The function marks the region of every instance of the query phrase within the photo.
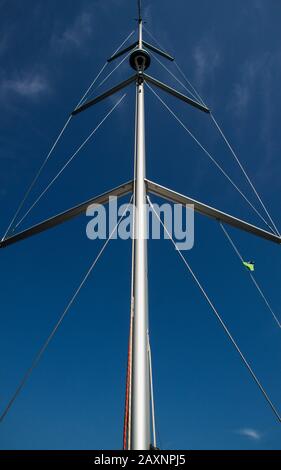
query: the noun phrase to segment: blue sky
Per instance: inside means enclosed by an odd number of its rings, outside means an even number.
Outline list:
[[[25,190],[67,117],[106,59],[135,26],[135,2],[124,0],[47,1],[32,0],[28,2],[0,0],[1,19],[0,54],[1,149],[0,196],[0,229],[4,232]],[[153,356],[158,444],[165,449],[280,449],[280,428],[271,411],[169,242],[163,240],[149,242],[149,295],[151,342]],[[121,448],[130,299],[130,242],[112,241],[39,365],[0,428],[1,449],[106,449]],[[143,1],[147,27],[167,50],[176,55],[178,62],[203,96],[228,135],[280,228],[280,77],[281,71],[280,24],[281,4],[273,0],[199,0]],[[3,409],[22,375],[59,316],[79,281],[101,247],[101,243],[88,240],[85,234],[87,219],[82,216],[55,229],[1,251],[0,405]],[[186,256],[276,405],[280,407],[280,333],[217,224],[198,215],[195,221],[195,247]],[[147,168],[148,177],[164,185],[257,224],[259,219],[185,133],[147,90],[146,110]],[[123,103],[111,116],[24,222],[25,227],[132,178],[133,166],[134,90],[131,86]],[[280,254],[278,246],[232,229],[231,234],[245,258],[255,260],[257,277],[280,319]],[[171,98],[161,95],[213,154],[255,204],[255,198],[208,117]],[[115,102],[117,97],[99,105],[73,120],[30,198],[31,203]],[[177,83],[154,62],[149,72],[173,86]],[[132,73],[125,62],[102,89]]]

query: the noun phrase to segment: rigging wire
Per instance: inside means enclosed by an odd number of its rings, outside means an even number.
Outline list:
[[[108,238],[104,243],[102,247],[97,256],[86,273],[78,287],[75,291],[58,321],[43,345],[39,350],[34,359],[30,367],[26,372],[18,386],[15,392],[2,413],[0,417],[0,421],[1,423],[7,414],[29,378],[35,368],[38,364],[43,354],[59,328],[67,314],[70,308],[74,302],[88,278],[93,270],[119,225],[123,219],[131,203],[132,197],[130,201],[126,207],[122,215],[119,220],[114,227],[110,234]]]
[[[11,230],[14,231],[16,227],[13,228],[15,221],[28,197],[39,178],[42,172],[54,151],[67,128],[73,116],[70,115],[51,148],[45,159],[39,169],[28,188],[23,197],[9,225],[2,239],[3,241],[7,237]],[[78,108],[93,86],[96,81],[99,77],[105,68],[107,64],[107,62],[101,69],[91,84],[77,104],[75,108],[76,109]]]
[[[180,257],[206,300],[213,311],[224,331],[238,353],[244,364],[250,373],[255,382],[269,405],[280,423],[281,421],[281,417],[278,411],[273,403],[259,380],[253,370],[249,363],[241,351],[238,345],[231,334],[226,325],[222,319],[214,305],[207,294],[199,280],[190,266],[186,259],[178,248],[170,233],[161,219],[158,214],[150,200],[149,196],[147,196],[148,202],[155,215],[162,226],[164,230],[173,244],[177,252]]]
[[[152,39],[153,39],[158,47],[164,51],[162,52],[166,52],[166,48],[164,48],[161,44],[151,32],[143,25],[143,29],[151,38]]]
[[[113,54],[110,55],[113,56],[117,53],[119,52],[119,51],[123,46],[131,37],[135,32],[135,30],[131,31],[131,32],[121,44],[113,53]]]
[[[101,74],[100,72],[99,74],[95,80],[89,88],[88,91],[89,93],[91,89],[92,90],[91,93],[84,96],[84,98],[80,101],[79,106],[76,107],[76,108],[83,104],[92,97],[96,90],[97,89],[93,90],[92,89],[94,85],[98,79]],[[135,30],[133,30],[122,43],[113,53],[112,56],[116,54],[121,48],[130,38],[135,32]],[[102,85],[121,64],[123,61],[116,67],[115,67],[113,71],[109,73],[105,80],[104,80],[96,87],[98,88]],[[109,65],[109,63],[107,60],[102,70],[102,72],[105,68],[105,67]]]
[[[131,50],[118,64],[102,81],[103,82],[100,82],[97,88],[101,87],[115,71],[119,68],[130,55],[131,54]],[[92,95],[93,94],[89,95],[92,96]]]
[[[59,171],[56,175],[47,186],[41,193],[15,226],[15,230],[19,226],[31,211],[38,203],[41,199],[47,192],[54,183],[63,172],[77,155],[101,126],[107,119],[115,109],[123,100],[126,95],[126,92],[117,102],[94,129],[84,141],[72,155]]]
[[[212,112],[210,114],[212,120],[216,127],[226,144],[237,163],[254,193],[259,202],[272,225],[274,229],[273,231],[280,237],[280,233],[270,214],[263,201],[257,190],[246,171],[233,148],[222,129],[219,125]],[[179,65],[176,60],[174,62],[176,67],[186,82],[192,89],[202,104],[207,107],[207,106],[202,97],[187,77]],[[158,41],[153,34],[148,31],[146,27],[145,30],[156,43],[161,49],[162,47]],[[159,59],[155,57],[154,58],[160,63]],[[163,67],[164,67],[168,70],[163,63]]]
[[[2,241],[5,240],[11,231],[16,220],[24,204],[32,190],[39,177],[55,149],[59,141],[64,133],[70,122],[72,118],[70,115],[65,124],[60,132],[47,156],[43,162],[40,167],[28,188],[23,197],[15,212],[14,216],[12,217],[11,221],[6,230],[2,239]]]
[[[175,59],[174,62],[174,63],[176,67],[180,73],[187,83],[192,89],[201,103],[206,107],[208,107],[207,106],[200,95],[196,89],[188,79],[179,65]],[[157,39],[147,28],[143,26],[143,28],[146,32],[155,42],[159,48],[164,50],[162,51],[165,51],[165,49]]]
[[[258,291],[272,315],[279,328],[281,328],[281,324],[273,310],[270,304],[265,295],[262,291],[260,287],[255,278],[251,272],[247,270],[249,274],[251,279]],[[220,220],[219,224],[229,242],[240,260],[243,264],[244,261],[241,254],[229,234],[227,230],[224,226]]]
[[[213,114],[211,112],[211,118],[219,132],[226,144],[230,151],[240,168],[246,179],[253,191],[265,212],[267,216],[272,224],[275,230],[277,235],[280,237],[280,233],[277,228],[265,205],[251,180],[246,171],[229,141],[226,137],[224,133],[215,118]]]
[[[179,72],[186,81],[187,83],[192,89],[201,103],[206,107],[208,106],[206,104],[199,93],[196,89],[192,84],[183,71],[175,59],[174,63]]]
[[[53,153],[58,144],[71,121],[73,116],[72,115],[68,117],[65,123],[54,142],[50,150],[42,163],[23,196],[23,197],[18,206],[3,236],[2,241],[7,237],[12,229],[14,224],[26,201],[31,192],[39,178],[42,172]],[[107,66],[109,62],[106,62],[102,67],[91,83],[90,85],[77,104],[75,108],[76,109],[87,99],[87,95],[92,89],[96,82]],[[134,29],[126,38],[116,50],[112,55],[116,54],[121,48],[130,38],[135,32]]]
[[[104,71],[108,64],[108,62],[106,61],[94,79],[91,83],[87,90],[83,96],[80,100],[78,104],[76,105],[75,110],[81,105],[88,99],[88,95],[94,86],[96,82],[103,72]]]
[[[239,188],[232,179],[219,164],[214,158],[187,127],[185,125],[181,120],[162,99],[158,94],[158,93],[154,91],[152,87],[146,82],[146,85],[150,90],[158,99],[162,104],[170,113],[174,118],[185,130],[192,138],[221,172],[244,199],[256,213],[262,221],[266,224],[268,228],[272,231],[272,228],[256,208],[250,201],[244,193]]]
[[[170,74],[188,93],[196,100],[198,99],[196,95],[186,87],[182,81],[178,79],[178,77],[167,67],[165,65],[156,55],[151,52],[150,51],[151,56]]]
[[[237,153],[235,152],[233,148],[222,129],[215,118],[213,113],[211,111],[210,115],[212,120],[223,139],[227,146],[237,163],[245,177],[249,185],[253,191],[260,204],[271,223],[274,229],[274,232],[280,237],[280,233],[270,214],[257,190],[238,157]],[[185,79],[186,81],[192,88],[198,97],[201,101],[203,105],[207,106],[202,98],[195,88],[188,79],[177,63],[175,61],[175,64],[179,71]]]
[[[272,224],[275,233],[280,237],[280,233],[277,227],[269,213],[269,212],[262,200],[254,185],[242,164],[233,148],[222,129],[215,118],[211,110],[210,115],[212,120],[223,139],[230,151],[237,163],[258,200],[262,207],[268,218]],[[182,75],[198,96],[198,97],[205,106],[207,106],[200,95],[187,78],[186,76],[177,63],[175,64]]]
[[[91,95],[88,94],[92,89],[94,85],[104,70],[109,64],[108,61],[106,61],[103,67],[90,86],[84,96],[80,101],[78,105],[77,105],[75,109],[77,109],[79,106],[84,104],[93,94],[95,90],[94,90],[89,94]],[[135,30],[133,30],[126,38],[117,49],[113,52],[112,56],[116,54],[121,48],[130,38],[135,32]],[[100,86],[99,84],[98,87]]]
[[[206,107],[207,107],[202,98],[196,89],[188,79],[179,65],[176,60],[177,59],[174,59],[174,63],[179,72],[185,80],[188,85],[193,91],[195,93],[193,93],[185,87],[186,90],[197,100],[197,99]],[[153,39],[158,47],[164,51],[166,50],[152,33],[144,26],[143,27],[143,28],[148,35]],[[162,66],[170,73],[171,73],[174,78],[183,86],[185,85],[167,68],[161,63]],[[160,64],[160,60],[158,59],[154,56],[154,57]]]

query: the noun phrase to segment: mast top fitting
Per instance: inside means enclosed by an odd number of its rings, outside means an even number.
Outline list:
[[[130,57],[129,61],[132,68],[138,72],[142,72],[147,69],[150,65],[151,59],[149,54],[146,50],[139,48],[135,50],[134,50],[130,56]]]

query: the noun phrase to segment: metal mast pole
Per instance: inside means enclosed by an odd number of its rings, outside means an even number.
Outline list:
[[[149,379],[149,363],[147,337],[148,329],[148,303],[147,268],[147,233],[146,188],[145,179],[146,175],[145,140],[144,92],[144,85],[142,77],[138,77],[136,87],[136,167],[135,172],[136,176],[135,187],[136,220],[135,229],[134,270],[135,274],[134,293],[133,349],[132,368],[132,408],[131,417],[132,433],[131,450],[148,450],[150,447],[150,402]],[[142,49],[142,19],[139,15],[139,49]]]
[[[136,450],[149,450],[151,442],[151,423],[153,432],[153,443],[156,448],[153,389],[152,382],[151,352],[149,343],[148,318],[147,246],[147,219],[146,200],[148,192],[175,203],[183,205],[192,204],[196,212],[209,217],[223,224],[227,224],[278,244],[281,245],[281,237],[200,202],[178,193],[146,179],[144,95],[144,81],[167,109],[178,120],[185,130],[189,132],[182,122],[150,86],[149,83],[204,113],[210,114],[211,110],[203,104],[183,94],[144,72],[150,67],[151,60],[148,49],[170,61],[174,61],[173,56],[142,40],[141,0],[138,0],[138,19],[139,31],[138,40],[123,50],[118,50],[107,60],[110,62],[132,50],[129,63],[135,72],[132,76],[92,99],[88,97],[75,108],[70,116],[75,116],[118,92],[131,84],[136,82],[135,146],[134,161],[134,180],[81,203],[65,211],[12,235],[6,234],[0,242],[0,249],[50,229],[83,213],[91,205],[108,203],[111,196],[120,197],[133,191],[135,207],[132,265],[132,274],[130,330],[130,338],[128,358],[129,371],[126,389],[126,403],[124,425],[124,448]],[[277,410],[229,331],[188,263],[180,252],[178,252],[219,321],[269,405],[280,422],[281,418]],[[66,314],[72,301],[71,301],[25,375],[0,417],[1,422],[19,394]],[[171,236],[148,199],[150,206],[169,237],[173,241]],[[90,273],[91,268],[73,297],[74,299]],[[131,37],[131,33],[122,45]],[[273,313],[266,299],[267,305]]]

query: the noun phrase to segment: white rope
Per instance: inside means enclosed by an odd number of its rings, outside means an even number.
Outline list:
[[[96,90],[92,90],[92,91],[89,95],[88,93],[93,87],[96,82],[104,69],[109,65],[108,61],[106,61],[103,68],[89,88],[88,91],[75,109],[77,109],[80,105],[84,104],[87,100],[91,98]],[[112,55],[112,56],[116,54],[135,32],[135,30],[133,30],[122,43],[116,50]],[[97,88],[99,88],[111,75],[114,71],[118,69],[120,65],[124,62],[125,59],[118,64],[118,66],[113,69],[103,81],[99,84]],[[127,58],[129,54],[125,57]]]
[[[55,141],[49,152],[35,176],[27,190],[16,211],[2,239],[3,240],[6,238],[10,231],[25,202],[43,170],[55,149],[57,145],[68,126],[73,116],[70,115]],[[100,71],[78,103],[75,109],[77,109],[80,105],[96,81],[105,68],[106,64],[105,64]]]
[[[240,168],[258,200],[266,214],[272,225],[276,234],[280,237],[280,233],[269,212],[256,189],[245,169],[241,163],[237,155],[226,136],[219,125],[215,118],[211,112],[211,118],[232,154]],[[203,105],[207,106],[199,93],[196,89],[188,79],[183,71],[179,65],[176,61],[174,61],[175,65],[180,73],[194,92]],[[162,47],[154,36],[145,28],[144,28],[147,33],[152,37],[158,45],[162,48]],[[154,58],[160,63],[159,59],[155,57]],[[162,65],[169,71],[163,64]]]
[[[155,59],[180,83],[197,101],[198,98],[200,102],[206,107],[207,107],[202,98],[190,81],[188,79],[178,64],[176,60],[173,61],[176,67],[187,83],[189,87],[193,90],[194,94],[171,72],[168,68],[166,68],[164,64],[162,64],[158,58],[154,56]],[[143,26],[143,28],[148,35],[154,40],[157,46],[165,52],[165,48],[161,45],[157,39],[147,28]]]
[[[131,50],[118,64],[102,81],[103,82],[99,83],[98,88],[102,86],[115,71],[119,68],[130,55],[131,54]]]
[[[166,47],[165,49],[162,45],[152,33],[143,25],[143,29],[151,38],[152,39],[153,39],[158,47],[164,51],[162,52],[166,52]]]
[[[187,83],[192,89],[201,103],[206,107],[208,106],[206,104],[199,93],[196,89],[192,84],[183,71],[175,59],[174,63],[176,67],[180,73]]]
[[[272,224],[275,230],[277,235],[280,236],[280,233],[277,228],[264,203],[263,202],[254,185],[248,175],[245,169],[241,163],[236,153],[228,140],[222,130],[212,113],[211,114],[211,118],[226,144],[235,159],[246,179],[253,191],[265,212],[267,216]]]
[[[150,52],[151,56],[169,73],[186,91],[197,101],[197,96],[190,91],[184,84],[181,80],[178,79],[174,73],[169,70],[169,68],[165,66],[161,60],[154,54]]]
[[[249,274],[251,279],[258,291],[265,303],[272,315],[279,328],[281,328],[281,325],[269,302],[262,291],[253,274],[248,270],[247,271]],[[226,237],[237,255],[242,263],[244,262],[244,261],[237,247],[234,243],[228,232],[222,223],[223,222],[219,222],[222,229]]]
[[[170,113],[175,119],[185,130],[210,159],[238,192],[251,207],[256,213],[262,221],[266,224],[268,228],[272,231],[272,228],[246,196],[239,188],[234,182],[231,178],[223,169],[210,153],[206,149],[198,140],[194,135],[185,125],[181,120],[171,109],[153,89],[146,81],[146,85],[150,90],[158,99],[162,104]]]
[[[103,66],[94,79],[83,96],[80,100],[75,108],[76,109],[80,107],[80,105],[84,104],[87,100],[89,96],[88,95],[94,86],[96,82],[105,69],[108,65],[108,62],[105,62]]]
[[[135,32],[135,30],[133,30],[126,38],[118,48],[113,52],[114,53],[110,55],[113,56],[117,53],[119,52],[119,51],[123,46],[131,37]]]
[[[210,114],[211,118],[222,137],[233,156],[245,177],[247,181],[254,193],[266,214],[272,225],[275,233],[280,237],[280,233],[261,198],[254,185],[242,164],[239,159],[237,154],[230,143],[222,129],[219,125],[212,112]],[[196,89],[191,83],[175,60],[175,64],[177,68],[190,87],[192,88],[203,105],[207,106],[202,98]]]
[[[223,231],[228,239],[234,250],[237,255],[242,263],[244,262],[244,260],[241,255],[233,241],[227,231],[223,225],[221,221],[219,221],[219,223]]]
[[[66,129],[72,118],[72,116],[70,116],[66,122],[64,126],[60,132],[47,156],[40,167],[38,171],[27,190],[24,195],[6,231],[2,239],[2,241],[7,237],[11,230],[22,208],[30,193],[38,179],[43,170],[51,156],[54,150]]]
[[[4,410],[0,417],[0,422],[2,422],[18,396],[32,373],[35,368],[38,364],[43,354],[62,323],[68,312],[78,295],[97,263],[116,230],[124,217],[131,203],[132,197],[121,217],[113,229],[108,238],[103,245],[97,256],[85,275],[66,307],[55,326],[45,342],[36,355],[31,366],[27,371],[24,376],[11,399]]]
[[[2,239],[3,241],[7,237],[13,226],[15,221],[19,214],[30,193],[35,185],[44,168],[49,160],[61,138],[68,126],[73,116],[70,115],[55,141],[46,157],[35,176],[27,190],[16,211]],[[86,96],[90,90],[105,68],[106,64],[105,63],[100,71],[80,100],[77,105],[75,109],[77,109],[83,101]]]
[[[76,109],[81,105],[83,104],[92,96],[93,92],[89,95],[88,94],[93,87],[96,82],[104,70],[109,64],[107,60],[104,65],[89,87],[87,91],[76,107],[75,109]],[[113,53],[112,56],[116,54],[121,48],[130,38],[135,32],[135,30],[133,30]]]
[[[31,183],[24,195],[12,219],[3,236],[2,241],[7,237],[12,227],[29,195],[42,172],[54,151],[59,142],[61,138],[68,126],[73,117],[74,116],[70,115],[67,120],[55,141],[50,150]],[[88,94],[92,89],[98,79],[109,63],[107,61],[102,67],[90,85],[77,104],[75,108],[76,110],[87,98]],[[135,32],[135,30],[133,30],[115,51],[112,55],[116,54],[121,48],[130,38]]]
[[[223,329],[238,353],[244,364],[250,373],[255,382],[258,386],[261,392],[274,413],[277,418],[279,422],[281,422],[281,418],[276,408],[259,380],[234,339],[218,312],[214,305],[207,294],[202,285],[186,260],[182,253],[178,250],[177,246],[170,233],[161,219],[154,208],[153,204],[151,202],[149,197],[147,195],[147,199],[149,204],[161,225],[176,249],[177,252],[187,268],[193,279],[197,285],[213,311]]]
[[[54,183],[63,172],[82,149],[102,125],[115,109],[123,100],[126,95],[125,93],[111,109],[89,135],[79,147],[71,156],[61,169],[37,198],[28,210],[19,221],[16,225],[15,229],[20,225],[30,212],[47,192]]]
[[[218,130],[226,144],[236,161],[257,198],[262,207],[271,223],[274,229],[273,231],[280,237],[280,233],[269,212],[256,189],[245,169],[241,163],[237,155],[226,136],[219,125],[215,118],[211,112],[211,118]],[[203,105],[207,106],[199,93],[196,89],[188,79],[179,65],[176,61],[174,61],[175,65],[180,73],[194,92]],[[154,57],[167,71],[173,75],[177,81],[176,75],[175,77],[163,63],[162,65],[158,58],[154,56]],[[157,44],[161,47],[156,38],[145,28],[144,28],[147,33],[154,39]],[[178,80],[181,84],[183,83]],[[193,98],[195,96],[192,94]]]

